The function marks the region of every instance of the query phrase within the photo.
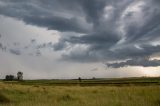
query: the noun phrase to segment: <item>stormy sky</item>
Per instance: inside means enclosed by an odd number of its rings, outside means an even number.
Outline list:
[[[128,77],[151,76],[160,76],[160,0],[0,0],[0,78],[4,78],[6,74],[16,74],[19,70],[23,71],[25,79],[62,78],[77,78],[79,77],[86,78],[99,77],[97,78],[120,77]]]

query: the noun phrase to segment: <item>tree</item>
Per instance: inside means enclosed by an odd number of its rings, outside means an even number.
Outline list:
[[[81,77],[78,78],[79,82],[81,82]]]
[[[20,70],[17,74],[17,79],[19,80],[23,80],[23,72],[20,72]]]
[[[8,81],[13,81],[15,77],[13,76],[15,75],[6,75],[5,80]]]

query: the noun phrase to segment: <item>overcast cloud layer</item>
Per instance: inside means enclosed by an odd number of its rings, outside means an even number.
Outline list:
[[[0,0],[0,15],[11,17],[24,22],[27,24],[45,28],[49,30],[55,30],[60,32],[60,37],[58,42],[53,44],[52,42],[37,45],[36,39],[31,39],[30,43],[35,49],[35,55],[41,55],[40,50],[44,48],[50,48],[62,54],[60,60],[64,61],[87,62],[101,62],[105,63],[108,67],[112,67],[117,68],[127,66],[142,66],[146,67],[153,66],[160,66],[160,60],[151,60],[152,55],[160,53],[160,0]],[[19,49],[9,48],[9,52],[16,55],[21,55],[22,53]],[[0,47],[2,51],[7,51],[7,47],[1,43]],[[125,62],[120,62],[125,60]],[[13,44],[16,46],[17,44]]]

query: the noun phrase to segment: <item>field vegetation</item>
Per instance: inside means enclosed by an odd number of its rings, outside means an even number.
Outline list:
[[[160,78],[126,78],[124,79],[90,79],[83,80],[80,82],[77,80],[36,80],[14,81],[0,81],[0,106],[160,106]]]

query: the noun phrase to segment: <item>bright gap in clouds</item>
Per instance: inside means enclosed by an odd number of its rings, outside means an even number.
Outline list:
[[[42,28],[30,25],[29,24],[27,25],[22,21],[7,17],[3,16],[0,16],[0,25],[1,35],[4,37],[11,37],[5,40],[10,40],[13,44],[13,41],[22,43],[26,43],[26,41],[30,42],[31,38],[32,39],[38,40],[39,43],[46,42],[50,42],[50,41],[54,43],[56,43],[58,41],[59,37],[59,33],[58,31],[50,30],[45,29],[47,28]]]

